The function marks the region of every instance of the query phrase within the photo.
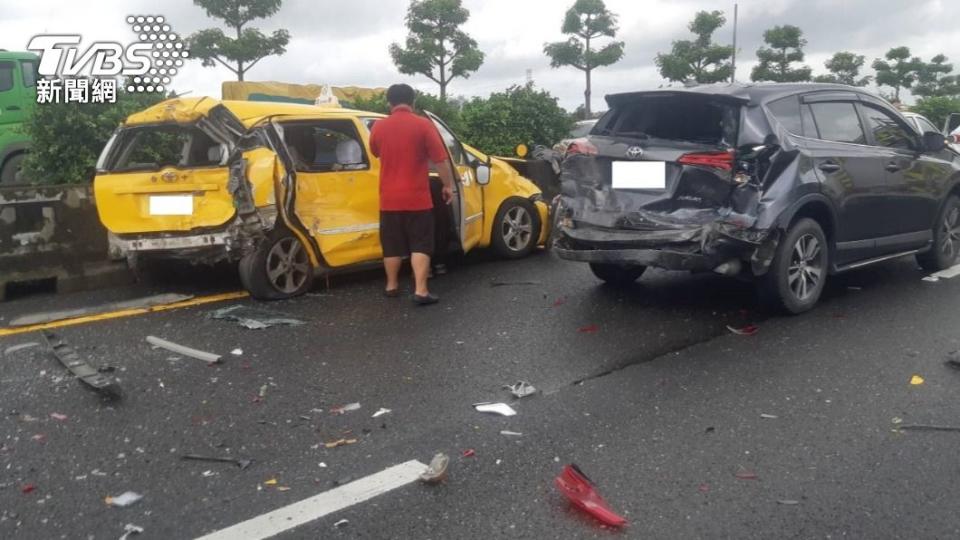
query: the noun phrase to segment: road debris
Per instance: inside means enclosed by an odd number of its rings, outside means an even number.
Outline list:
[[[21,487],[21,493],[26,494],[27,494],[31,493],[37,489],[36,485],[32,484],[26,484]]]
[[[324,446],[329,449],[336,448],[342,446],[351,445],[356,443],[359,441],[356,439],[346,439],[342,438],[337,440],[329,442],[324,443]]]
[[[221,362],[222,356],[191,348],[153,336],[147,336],[146,341],[152,345],[171,352],[203,361],[209,364],[216,364]]]
[[[710,485],[705,483],[703,483],[698,486],[698,492],[705,494],[709,492],[710,490]]]
[[[185,454],[181,456],[182,460],[194,461],[213,462],[231,463],[239,467],[239,469],[244,470],[248,468],[253,463],[253,459],[246,459],[229,457],[209,456],[194,454]]]
[[[345,519],[342,519],[334,523],[334,528],[338,529],[346,526],[349,524],[349,520]]]
[[[74,349],[66,344],[58,335],[48,331],[43,331],[44,337],[58,361],[78,379],[81,383],[105,397],[118,400],[122,395],[121,388],[115,379],[101,373],[92,367],[77,354]]]
[[[132,491],[127,491],[120,495],[116,496],[107,496],[104,500],[108,506],[124,507],[128,507],[140,501],[144,496]]]
[[[449,457],[443,453],[437,453],[432,459],[426,470],[420,476],[420,480],[425,483],[431,485],[440,483],[446,480],[448,476]]]
[[[244,352],[243,351],[241,348],[237,348],[231,351],[231,355],[236,356],[242,356]]]
[[[138,535],[144,532],[145,528],[129,523],[124,526],[124,534],[118,540],[127,540],[131,536]]]
[[[735,474],[735,478],[742,480],[758,480],[759,478],[757,474],[751,471],[740,471]]]
[[[264,485],[270,486],[274,486],[278,484],[278,480],[276,478],[272,478],[264,482]]]
[[[750,336],[754,335],[759,331],[759,327],[753,324],[749,324],[741,328],[735,328],[728,325],[726,328],[732,333],[737,335],[746,336]]]
[[[28,342],[8,347],[4,351],[4,356],[8,356],[20,351],[32,348],[39,346],[39,343],[35,342]]]
[[[591,480],[574,464],[566,465],[562,472],[555,480],[555,484],[559,490],[573,505],[594,517],[606,525],[614,527],[623,527],[628,521],[614,512],[596,490]]]
[[[216,310],[208,314],[210,319],[227,320],[236,322],[241,326],[248,329],[257,330],[269,328],[273,326],[299,326],[306,323],[285,314],[268,310],[240,305],[235,305],[228,307]]]
[[[476,453],[474,449],[467,449],[462,452],[461,457],[464,458],[468,458],[475,457]]]
[[[45,434],[36,434],[31,437],[33,441],[41,443],[45,443],[47,439]]]
[[[503,281],[495,280],[490,282],[490,287],[520,286],[527,286],[540,285],[543,283],[539,281]]]
[[[599,326],[595,324],[591,324],[586,326],[580,327],[578,330],[579,333],[595,333],[599,332]]]
[[[513,408],[504,403],[478,403],[473,405],[477,412],[491,413],[503,416],[513,416],[517,414]]]
[[[520,381],[512,385],[505,385],[504,388],[510,391],[513,396],[519,399],[530,396],[538,392],[538,390],[531,384],[525,381]]]
[[[154,308],[158,306],[173,304],[192,299],[194,295],[168,294],[162,294],[131,300],[111,303],[95,306],[58,311],[33,314],[17,317],[9,322],[8,327],[18,327],[42,324],[118,311]]]
[[[504,430],[500,431],[500,434],[505,436],[520,437],[524,434],[521,434],[523,433]]]
[[[948,352],[947,359],[944,363],[949,367],[960,370],[960,350],[956,350],[949,353]]]
[[[261,398],[265,398],[268,390],[268,384],[263,384],[260,388],[258,392],[258,397]]]
[[[372,416],[372,418],[376,418],[383,415],[391,413],[393,411],[390,409],[384,408],[380,408],[379,410],[375,412]]]
[[[562,306],[567,303],[567,298],[565,297],[559,297],[554,301],[553,306],[554,307],[558,307]]]
[[[901,424],[896,427],[897,430],[933,431],[956,432],[960,432],[960,426],[931,425],[921,424]]]
[[[775,415],[763,413],[759,415],[761,416],[760,417],[764,419],[778,419],[779,417]]]
[[[356,402],[337,407],[330,408],[330,413],[333,414],[342,415],[348,412],[358,410],[362,407],[360,403]]]
[[[915,374],[911,377],[910,381],[910,385],[915,386],[923,385],[925,382],[924,378],[919,375]]]
[[[68,420],[68,416],[61,413],[55,412],[49,414],[49,416],[53,419],[60,422]]]
[[[800,505],[799,501],[795,500],[776,500],[777,504],[784,505]]]

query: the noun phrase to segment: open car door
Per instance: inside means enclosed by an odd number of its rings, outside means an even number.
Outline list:
[[[459,232],[461,245],[464,252],[468,252],[479,244],[483,233],[484,212],[483,203],[483,188],[477,181],[475,171],[467,153],[461,143],[448,127],[434,114],[425,112],[437,129],[447,149],[454,172],[456,200],[452,203],[457,206],[454,213]]]

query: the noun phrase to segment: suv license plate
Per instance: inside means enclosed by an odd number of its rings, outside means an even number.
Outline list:
[[[649,161],[613,161],[612,166],[612,189],[637,189],[664,190],[666,186],[666,175],[665,162]]]
[[[164,195],[162,196],[149,196],[149,214],[152,216],[188,216],[193,214],[193,195]]]

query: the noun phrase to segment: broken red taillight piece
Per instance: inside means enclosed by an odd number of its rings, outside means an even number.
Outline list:
[[[571,464],[564,467],[563,471],[555,480],[556,487],[569,499],[572,504],[591,515],[606,525],[616,527],[622,527],[627,523],[626,519],[615,513],[606,502],[596,491],[592,483],[575,464]]]
[[[678,163],[685,165],[689,165],[702,166],[721,169],[727,171],[733,170],[734,155],[732,151],[725,151],[723,152],[715,152],[693,153],[686,154],[680,157]]]
[[[567,147],[566,155],[583,154],[583,155],[594,156],[598,154],[598,148],[586,138],[574,139]]]

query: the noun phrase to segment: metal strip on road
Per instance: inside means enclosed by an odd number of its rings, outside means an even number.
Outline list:
[[[428,467],[416,460],[412,460],[331,490],[229,527],[198,538],[195,540],[259,540],[269,538],[281,533],[416,481]]]
[[[129,317],[144,314],[178,309],[231,300],[246,298],[250,294],[244,291],[193,298],[185,301],[134,309],[127,309],[93,315],[61,320],[55,322],[12,328],[0,328],[0,338],[42,330],[86,324],[99,321]]]

